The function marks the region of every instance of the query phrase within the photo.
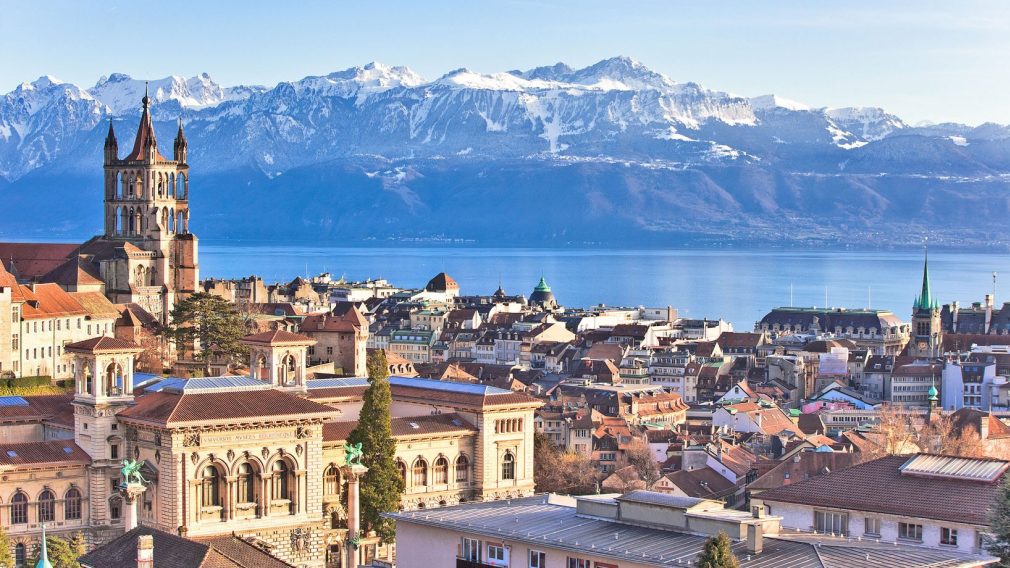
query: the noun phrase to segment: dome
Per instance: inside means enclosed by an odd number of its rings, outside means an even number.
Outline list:
[[[937,400],[938,392],[936,388],[935,390],[935,386],[931,386],[928,392],[928,399],[931,400]]]
[[[532,305],[538,305],[552,308],[558,306],[550,287],[546,283],[543,276],[535,288],[529,299],[529,303]]]

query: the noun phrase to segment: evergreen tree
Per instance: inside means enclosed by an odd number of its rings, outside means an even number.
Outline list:
[[[215,356],[233,359],[242,359],[247,355],[248,349],[238,341],[246,334],[245,320],[234,304],[217,295],[201,292],[192,295],[176,304],[170,313],[170,323],[160,329],[159,334],[170,339],[175,343],[176,349],[183,353],[191,352],[195,360],[204,362],[204,375],[210,375],[210,359]]]
[[[398,511],[405,484],[397,469],[395,458],[395,442],[392,437],[390,408],[391,396],[388,374],[388,366],[384,353],[379,349],[368,355],[367,368],[370,386],[365,392],[357,426],[348,436],[346,444],[361,444],[363,455],[361,462],[370,469],[360,481],[360,510],[364,531],[372,530],[385,542],[392,542],[395,535],[394,521],[380,517],[382,513]]]
[[[1010,567],[1010,473],[1005,474],[997,491],[994,501],[989,510],[989,534],[984,537],[986,551],[991,554],[1000,558],[999,566]]]
[[[13,545],[7,533],[0,526],[0,567],[14,567],[14,559],[12,551]]]
[[[739,568],[739,562],[730,549],[731,541],[725,532],[720,531],[719,535],[710,537],[706,539],[703,550],[696,559],[695,564],[696,568]]]

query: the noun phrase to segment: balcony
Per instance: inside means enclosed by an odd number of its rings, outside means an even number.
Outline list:
[[[461,558],[457,558],[456,564],[456,568],[497,568],[493,565],[475,561],[468,560]]]

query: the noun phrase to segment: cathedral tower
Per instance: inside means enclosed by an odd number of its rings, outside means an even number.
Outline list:
[[[127,247],[128,266],[110,265],[102,269],[108,297],[115,303],[136,302],[163,320],[177,300],[195,292],[198,284],[197,239],[189,231],[189,168],[186,162],[188,146],[180,119],[172,161],[160,154],[150,112],[151,98],[145,93],[140,121],[132,151],[123,159],[118,158],[118,145],[111,120],[104,150],[105,188],[105,227],[103,240],[136,246],[140,251]]]
[[[922,285],[920,293],[913,303],[912,318],[912,338],[907,354],[917,357],[940,357],[942,348],[942,333],[939,303],[931,296],[928,271],[928,254],[925,252]]]

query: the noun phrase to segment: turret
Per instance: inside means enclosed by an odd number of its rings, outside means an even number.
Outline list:
[[[110,117],[109,126],[109,130],[105,142],[104,151],[105,165],[112,165],[118,158],[118,143],[114,131],[112,119]]]
[[[181,163],[185,163],[187,158],[187,153],[188,145],[183,130],[182,121],[180,117],[179,122],[179,126],[177,136],[174,143],[174,160]]]

